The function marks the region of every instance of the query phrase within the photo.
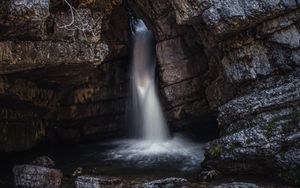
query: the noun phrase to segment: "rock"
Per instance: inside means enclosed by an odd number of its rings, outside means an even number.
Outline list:
[[[93,11],[90,9],[85,9],[79,8],[81,9],[77,9],[77,13],[74,19],[75,19],[73,24],[71,24],[73,20],[72,15],[68,12],[64,12],[58,11],[51,14],[53,29],[53,31],[49,37],[53,40],[65,40],[84,41],[94,43],[99,42],[101,38],[102,29],[102,25],[104,20],[104,14],[98,11]],[[49,23],[50,25],[50,20]]]
[[[32,165],[18,165],[13,168],[15,186],[29,188],[33,187],[36,188],[57,188],[60,186],[62,179],[62,173],[58,170],[40,166]]]
[[[64,63],[67,64],[82,63],[86,63],[101,64],[106,58],[109,52],[109,48],[107,44],[103,43],[95,44],[88,44],[81,42],[71,42],[73,43],[65,42],[45,42],[41,41],[37,42],[26,41],[22,41],[14,42],[11,41],[7,42],[0,42],[0,50],[4,58],[0,59],[0,64],[38,64],[60,64]]]
[[[257,185],[252,183],[237,182],[234,182],[230,183],[224,183],[220,185],[212,187],[215,188],[259,188],[261,187]]]
[[[124,186],[121,180],[121,179],[113,177],[95,176],[89,176],[85,175],[87,176],[78,176],[75,182],[76,188],[116,188],[116,187],[120,188]]]
[[[0,38],[1,39],[7,40],[7,38],[27,38],[40,39],[45,38],[46,32],[46,26],[45,22],[49,15],[49,4],[50,4],[49,0],[33,0],[35,1],[27,0],[9,0],[0,2],[0,10],[1,14],[0,15],[1,19],[0,24],[1,27]]]
[[[132,188],[158,188],[162,187],[171,188],[187,188],[188,186],[188,181],[186,179],[180,178],[167,178],[165,179],[157,180],[140,184],[133,185]]]
[[[153,1],[145,0],[141,1],[137,0],[129,0],[128,2],[135,11],[144,15],[146,19],[145,19],[147,26],[148,24],[151,28],[150,29],[154,31],[154,34],[157,40],[160,41],[171,39],[184,33],[186,28],[185,26],[180,26],[176,24],[176,21],[175,14],[172,10],[171,4],[169,1],[151,0]]]
[[[209,31],[209,35],[213,35],[215,37],[214,41],[223,38],[223,39],[246,28],[252,27],[268,19],[270,19],[293,10],[297,8],[298,4],[294,1],[262,1],[253,0],[251,1],[237,0],[233,0],[217,1],[209,0],[207,4],[212,6],[207,7],[203,12],[201,16],[202,19],[205,23],[208,34]]]
[[[208,144],[205,150],[205,154],[206,158],[204,164],[203,162],[204,167],[215,169],[224,173],[256,174],[265,174],[270,172],[265,169],[270,169],[273,175],[278,177],[287,182],[294,184],[299,184],[298,180],[299,174],[299,165],[295,157],[298,153],[298,146],[295,147],[295,143],[299,142],[299,137],[296,136],[300,130],[300,126],[299,110],[294,110],[282,115],[278,113],[273,117],[269,123],[258,123],[256,126],[248,128],[240,128],[240,130],[232,134],[230,134]],[[257,120],[253,118],[250,122]],[[238,127],[238,123],[234,126]],[[294,169],[291,172],[290,169]]]
[[[300,35],[298,30],[295,25],[290,27],[284,30],[282,30],[273,34],[269,40],[280,44],[291,48],[298,48],[300,45]]]
[[[42,156],[37,158],[31,163],[33,165],[45,167],[50,168],[54,168],[55,166],[55,162],[50,158],[46,156]]]
[[[281,77],[277,82],[271,79],[255,87],[262,87],[255,90],[249,94],[233,100],[224,105],[219,108],[220,112],[218,120],[220,125],[222,129],[226,129],[226,126],[237,122],[237,120],[246,120],[250,118],[250,121],[252,121],[254,116],[265,111],[264,109],[275,109],[279,107],[283,109],[287,106],[295,106],[294,111],[298,110],[297,109],[297,102],[300,97],[300,87],[299,82],[300,77],[299,70],[293,74],[287,76]],[[266,114],[261,118],[265,118],[268,116]],[[244,122],[240,124],[244,125],[247,123]],[[270,123],[271,119],[267,122],[263,123]],[[295,105],[288,105],[293,103]],[[268,110],[271,112],[274,110]],[[277,114],[280,115],[280,113]]]

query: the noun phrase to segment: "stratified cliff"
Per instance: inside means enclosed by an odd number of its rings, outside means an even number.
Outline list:
[[[128,51],[127,46],[129,35],[128,14],[121,1],[109,1],[101,3],[95,3],[88,1],[70,1],[74,9],[71,13],[70,6],[62,1],[36,0],[6,0],[1,2],[0,23],[1,30],[0,35],[0,117],[1,121],[0,128],[0,151],[18,151],[32,148],[39,142],[44,140],[51,141],[64,141],[108,135],[122,130],[127,92],[128,70]]]
[[[142,1],[132,0],[131,3],[145,19],[155,32],[158,40],[157,49],[157,54],[160,64],[161,87],[169,108],[170,119],[175,121],[190,117],[205,115],[216,112],[220,131],[221,138],[209,143],[206,148],[206,159],[203,164],[204,169],[217,170],[227,174],[231,173],[246,174],[265,174],[278,177],[292,184],[300,184],[300,110],[300,88],[299,49],[300,45],[299,20],[300,2],[293,0],[288,1],[256,0],[224,0],[220,1],[208,0],[191,1],[187,0],[154,1],[146,0]]]

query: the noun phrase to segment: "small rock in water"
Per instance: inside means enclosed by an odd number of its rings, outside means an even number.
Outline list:
[[[76,188],[119,188],[124,187],[122,182],[120,178],[113,177],[97,176],[91,176],[85,175],[87,176],[78,176],[75,182]]]
[[[166,178],[168,179],[157,180],[140,184],[133,185],[132,188],[187,188],[188,181],[186,179],[180,178]]]
[[[31,165],[16,165],[18,166],[14,166],[13,170],[14,176],[14,180],[15,186],[19,187],[28,188],[57,188],[60,186],[62,179],[63,175],[62,174],[59,170],[55,169],[48,168],[43,166]]]
[[[81,167],[79,167],[73,172],[72,176],[75,177],[82,174],[83,170]]]
[[[42,156],[35,159],[35,160],[30,163],[33,165],[41,166],[49,168],[54,168],[55,166],[55,162],[50,158],[46,156]]]
[[[261,187],[257,185],[252,183],[237,182],[234,182],[230,183],[226,183],[216,186],[212,187],[215,188],[261,188]]]

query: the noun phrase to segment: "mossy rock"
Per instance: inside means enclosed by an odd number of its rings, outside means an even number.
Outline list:
[[[220,154],[220,153],[224,151],[224,147],[222,145],[218,144],[216,145],[215,145],[209,148],[208,153],[210,155],[214,157],[215,157]]]

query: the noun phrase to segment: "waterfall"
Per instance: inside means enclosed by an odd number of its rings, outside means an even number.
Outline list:
[[[162,108],[160,104],[158,94],[155,83],[155,71],[156,61],[153,35],[147,28],[141,20],[135,20],[131,22],[133,37],[133,54],[131,72],[131,96],[128,102],[128,117],[130,117],[128,129],[135,138],[120,140],[109,144],[115,147],[107,153],[107,160],[112,161],[120,161],[126,165],[138,166],[138,168],[151,168],[157,166],[166,166],[170,165],[170,168],[176,167],[183,171],[190,171],[198,168],[203,158],[202,146],[187,139],[182,134],[174,134],[171,139],[165,118],[164,117]]]
[[[157,91],[155,84],[155,71],[156,61],[155,54],[154,41],[152,33],[146,27],[142,20],[135,20],[133,23],[133,34],[134,44],[133,49],[131,88],[132,99],[130,100],[131,118],[130,124],[131,124],[133,128],[132,130],[134,135],[141,139],[153,142],[160,142],[168,140],[170,136],[167,125],[160,103]]]

